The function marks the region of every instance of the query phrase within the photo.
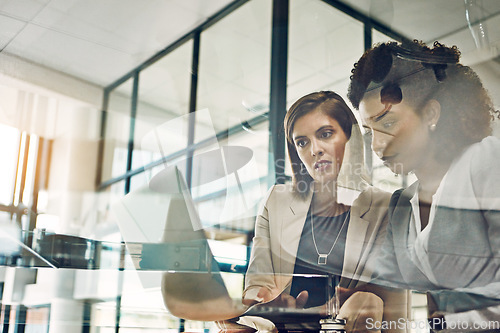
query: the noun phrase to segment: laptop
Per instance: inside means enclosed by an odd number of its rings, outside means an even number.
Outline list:
[[[144,287],[161,287],[166,306],[173,315],[186,319],[204,321],[218,321],[245,316],[256,316],[269,319],[275,323],[304,321],[316,323],[324,316],[316,309],[302,309],[278,308],[267,304],[249,307],[242,304],[241,297],[232,298],[222,277],[218,264],[211,251],[199,217],[183,176],[175,165],[163,170],[151,179],[150,183],[130,193],[112,207],[112,211],[116,216],[122,236],[131,255],[138,274],[154,271],[161,273],[161,281],[149,280],[142,276],[141,281]]]

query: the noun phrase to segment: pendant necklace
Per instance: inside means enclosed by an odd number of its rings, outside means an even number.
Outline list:
[[[328,256],[330,255],[334,247],[337,242],[339,237],[346,222],[350,214],[350,209],[347,213],[342,225],[336,238],[333,244],[328,253],[324,254],[319,252],[315,238],[314,231],[314,223],[313,219],[312,208],[310,211],[311,222],[312,234],[313,243],[316,251],[318,255],[318,265],[326,265]]]

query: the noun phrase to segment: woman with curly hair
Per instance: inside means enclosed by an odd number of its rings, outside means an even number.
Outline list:
[[[392,171],[398,174],[414,173],[418,180],[407,188],[396,191],[392,196],[389,211],[390,220],[385,247],[375,275],[375,280],[384,284],[425,291],[432,290],[432,317],[440,317],[436,324],[451,323],[455,320],[470,320],[478,311],[468,311],[469,315],[449,313],[466,311],[495,304],[500,298],[500,288],[496,286],[500,281],[500,168],[500,140],[492,136],[491,123],[498,114],[480,79],[472,69],[459,63],[460,53],[456,47],[447,47],[437,42],[431,48],[419,41],[402,43],[390,42],[377,45],[363,55],[353,68],[348,97],[355,108],[359,110],[364,127],[372,136],[372,149]],[[497,308],[492,307],[482,310],[479,318],[498,318]]]

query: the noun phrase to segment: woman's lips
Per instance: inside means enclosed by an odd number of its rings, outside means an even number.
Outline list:
[[[324,170],[333,163],[331,162],[326,160],[322,160],[317,162],[316,162],[314,166],[315,170],[319,171],[323,171]]]

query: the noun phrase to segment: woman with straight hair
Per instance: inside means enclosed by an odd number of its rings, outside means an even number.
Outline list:
[[[367,180],[363,158],[364,153],[362,136],[355,116],[342,98],[330,90],[310,93],[296,101],[290,108],[284,120],[284,125],[289,157],[293,173],[293,183],[275,185],[271,188],[257,217],[250,261],[246,276],[243,302],[248,305],[271,302],[285,306],[309,308],[326,305],[330,297],[336,297],[340,307],[338,318],[346,318],[347,331],[368,331],[365,320],[396,320],[408,317],[407,306],[407,294],[373,286],[367,284],[374,270],[377,254],[385,238],[389,194],[370,186]],[[328,284],[333,279],[338,295],[327,294]]]

